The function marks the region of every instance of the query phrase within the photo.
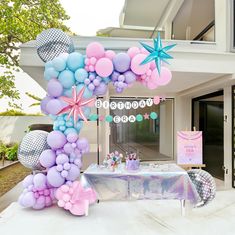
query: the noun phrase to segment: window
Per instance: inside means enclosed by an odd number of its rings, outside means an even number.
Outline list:
[[[110,151],[116,150],[123,153],[125,155],[126,152],[137,152],[141,160],[144,161],[171,160],[173,159],[173,99],[167,99],[158,105],[154,105],[150,107],[146,106],[145,108],[131,109],[127,110],[125,109],[119,110],[121,109],[110,110],[110,115],[114,116],[116,115],[121,116],[125,115],[127,116],[140,114],[144,115],[146,113],[156,112],[158,114],[158,118],[154,120],[150,119],[143,119],[143,121],[130,123],[131,122],[123,123],[124,122],[116,123],[111,122],[110,127],[111,131],[110,136]],[[131,102],[140,100],[140,98],[114,98],[116,97],[110,99],[110,103],[111,101],[118,102],[120,101],[125,102],[129,101]]]

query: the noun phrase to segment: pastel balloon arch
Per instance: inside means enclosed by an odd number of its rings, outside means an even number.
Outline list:
[[[97,96],[105,95],[109,84],[115,87],[116,92],[120,93],[127,89],[131,88],[132,84],[137,82],[150,89],[155,89],[160,86],[165,86],[171,81],[172,75],[170,70],[164,65],[168,59],[173,58],[166,52],[176,45],[170,45],[163,47],[160,36],[153,40],[154,46],[152,47],[141,42],[142,47],[130,47],[126,52],[122,52],[117,54],[111,50],[106,50],[99,42],[92,42],[87,45],[85,55],[74,51],[74,46],[70,37],[59,29],[50,29],[42,32],[37,38],[37,52],[39,56],[45,63],[44,79],[48,81],[47,90],[47,96],[41,101],[41,109],[44,114],[48,115],[54,120],[53,131],[49,133],[39,131],[29,132],[23,139],[19,148],[19,159],[22,164],[32,169],[33,173],[25,178],[23,182],[24,190],[19,199],[19,203],[25,207],[30,207],[36,209],[42,209],[50,206],[57,200],[58,206],[70,211],[72,214],[79,215],[85,214],[87,207],[87,202],[92,203],[96,202],[96,193],[91,189],[83,188],[78,179],[82,165],[82,155],[89,152],[89,144],[87,139],[80,137],[79,133],[83,125],[89,118],[92,107]],[[34,156],[30,153],[34,151]]]

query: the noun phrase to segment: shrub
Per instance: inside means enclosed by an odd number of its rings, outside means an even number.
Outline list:
[[[14,161],[18,160],[17,159],[17,157],[18,145],[19,147],[18,143],[14,143],[13,145],[7,148],[6,152],[6,156],[7,160]]]
[[[28,114],[21,111],[15,110],[6,110],[8,111],[0,112],[0,116],[42,116],[42,114],[40,113],[32,114]]]

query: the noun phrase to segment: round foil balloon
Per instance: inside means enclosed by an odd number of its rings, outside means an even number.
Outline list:
[[[23,139],[19,146],[18,153],[18,158],[21,164],[28,168],[32,169],[33,170],[40,170],[44,168],[40,165],[39,158],[40,156],[43,151],[50,148],[48,144],[47,145],[47,140],[48,132],[43,131],[39,130],[35,130],[26,134]]]
[[[216,185],[214,180],[212,176],[207,172],[203,170],[197,169],[193,169],[188,171],[188,174],[196,189],[201,199],[201,200],[196,206],[196,207],[200,207],[204,206],[214,199],[215,198],[216,190]]]

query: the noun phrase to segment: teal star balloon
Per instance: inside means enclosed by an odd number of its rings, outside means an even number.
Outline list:
[[[162,47],[162,43],[160,35],[160,33],[158,33],[158,37],[157,38],[153,40],[154,44],[154,47],[152,47],[144,43],[140,42],[141,45],[150,53],[141,63],[141,65],[146,64],[154,60],[156,64],[159,75],[160,75],[161,69],[161,63],[162,61],[168,64],[167,58],[168,59],[173,59],[173,57],[166,52],[173,48],[176,44],[169,45],[164,47]]]

